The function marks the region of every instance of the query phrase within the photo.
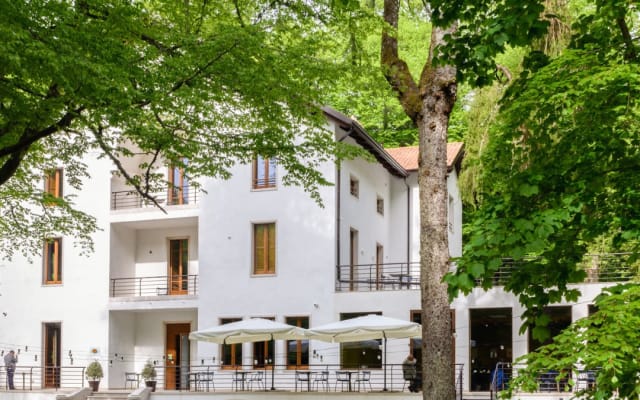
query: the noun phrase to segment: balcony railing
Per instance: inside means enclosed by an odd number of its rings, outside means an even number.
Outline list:
[[[35,390],[43,388],[80,388],[85,386],[87,382],[85,376],[85,366],[38,366],[17,366],[14,372],[14,387],[19,390]],[[0,365],[0,389],[7,390],[6,367]]]
[[[416,289],[420,289],[420,263],[394,263],[372,264],[342,265],[336,266],[336,292],[354,291],[362,292]],[[640,279],[640,262],[629,263],[630,253],[608,253],[604,254],[588,254],[579,265],[587,274],[584,283],[610,283],[630,281],[634,279]],[[493,286],[501,286],[506,285],[514,270],[530,261],[521,261],[517,262],[505,258],[501,267],[495,273],[493,277]],[[480,287],[482,281],[478,280],[476,284]]]
[[[152,197],[162,206],[169,206],[195,204],[199,201],[199,191],[192,187],[176,188],[162,192],[152,194]],[[135,190],[129,191],[117,191],[111,193],[111,210],[134,209],[155,206],[153,202],[148,199],[144,198]]]
[[[419,289],[420,277],[420,267],[419,263],[385,263],[377,264],[340,265],[336,267],[336,291],[342,292],[347,291],[381,291],[396,290]]]
[[[626,282],[638,277],[640,278],[638,262],[632,264],[628,262],[631,253],[605,253],[601,254],[587,254],[579,265],[587,274],[584,283],[605,283]],[[502,265],[494,275],[493,282],[495,286],[501,286],[507,283],[513,272],[519,267],[535,260],[514,261],[510,259],[505,258]],[[482,281],[478,280],[476,283],[480,285]]]
[[[157,296],[196,295],[198,291],[198,275],[172,275],[170,276],[158,276],[125,278],[112,278],[110,286],[110,297],[139,297],[146,296],[150,297]]]

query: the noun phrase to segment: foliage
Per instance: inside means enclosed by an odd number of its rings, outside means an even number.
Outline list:
[[[605,234],[610,235],[613,250],[625,248],[637,254],[640,234],[640,217],[636,205],[640,200],[636,172],[640,166],[639,105],[637,101],[640,88],[640,69],[633,45],[625,41],[624,35],[612,28],[612,19],[621,26],[635,22],[631,16],[625,17],[627,1],[598,4],[597,12],[587,7],[588,14],[581,16],[575,26],[572,47],[554,60],[525,64],[528,68],[507,92],[497,121],[493,128],[491,142],[483,160],[483,181],[489,183],[482,188],[482,203],[468,227],[469,237],[457,272],[446,277],[454,296],[459,290],[469,292],[478,278],[486,289],[491,286],[493,274],[502,266],[501,257],[510,257],[519,263],[504,288],[518,295],[520,301],[527,309],[524,315],[527,324],[545,323],[539,314],[545,305],[562,300],[575,300],[579,292],[569,284],[583,281],[585,274],[577,265],[593,241]],[[543,330],[534,330],[538,334],[544,335]]]
[[[155,367],[151,361],[152,360],[148,360],[143,367],[143,368],[140,374],[142,378],[146,381],[150,381],[155,379],[157,374]]]
[[[51,201],[42,192],[44,171],[54,167],[64,167],[66,179],[79,191],[79,179],[88,177],[82,157],[110,159],[126,182],[153,202],[151,193],[166,189],[168,184],[160,168],[171,165],[182,168],[192,185],[201,176],[228,178],[230,165],[249,162],[257,155],[276,157],[284,172],[283,183],[302,186],[319,202],[319,186],[330,184],[316,171],[319,163],[352,152],[337,145],[321,127],[324,121],[316,105],[324,104],[325,96],[343,70],[327,50],[337,43],[332,31],[341,26],[339,17],[333,17],[330,0],[274,2],[259,0],[242,1],[132,2],[21,0],[0,2],[0,196],[3,219],[0,225],[0,251],[10,258],[18,245],[33,255],[41,251],[42,241],[52,233],[77,236],[79,245],[90,248],[90,233],[96,228],[94,219],[75,208],[72,195],[55,202],[59,207],[46,207]]]
[[[640,392],[640,358],[638,352],[640,345],[640,286],[635,283],[608,288],[594,301],[598,311],[588,317],[580,319],[554,338],[553,343],[542,347],[536,352],[526,355],[517,362],[526,362],[526,368],[519,370],[515,379],[510,383],[507,397],[511,398],[512,392],[517,390],[532,391],[537,387],[537,381],[540,371],[575,371],[569,382],[570,387],[578,384],[576,377],[577,370],[595,371],[596,385],[590,388],[582,384],[575,396],[586,399],[637,399]]]
[[[103,370],[101,365],[97,360],[93,360],[86,368],[86,369],[85,373],[88,379],[93,380],[98,380],[102,378],[103,376]]]

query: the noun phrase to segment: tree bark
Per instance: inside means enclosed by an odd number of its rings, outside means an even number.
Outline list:
[[[449,258],[447,216],[448,195],[446,182],[447,172],[447,136],[449,117],[456,100],[457,87],[455,66],[433,66],[433,49],[443,43],[445,34],[455,31],[455,25],[447,29],[433,27],[428,57],[417,86],[410,75],[405,62],[398,58],[397,34],[383,31],[381,45],[381,63],[386,79],[395,92],[406,113],[419,128],[419,150],[420,231],[421,293],[423,337],[422,352],[423,398],[437,400],[455,400],[455,384],[451,330],[452,326],[447,287],[442,280],[449,268]],[[399,0],[385,0],[384,17],[389,29],[398,29]]]

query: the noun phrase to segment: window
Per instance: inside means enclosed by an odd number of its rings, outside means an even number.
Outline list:
[[[275,244],[276,240],[275,233],[275,223],[268,223],[264,224],[253,224],[254,236],[254,264],[253,273],[257,275],[264,274],[275,274]]]
[[[380,197],[377,197],[376,206],[377,213],[381,215],[384,215],[384,199]]]
[[[290,340],[286,342],[287,360],[287,368],[293,369],[308,368],[309,362],[309,340]],[[286,324],[306,329],[309,329],[309,317],[286,317]]]
[[[45,178],[45,192],[56,198],[60,198],[63,196],[62,177],[62,169],[55,169],[48,173]]]
[[[253,188],[257,189],[274,188],[276,183],[276,163],[275,159],[270,159],[259,156],[254,160],[253,165]]]
[[[382,339],[375,339],[356,342],[341,343],[340,347],[341,361],[341,368],[382,368]],[[381,315],[380,312],[371,313],[370,311],[365,313],[342,313],[339,319],[344,320],[371,314]]]
[[[43,257],[44,261],[44,284],[58,284],[62,283],[62,274],[61,251],[61,238],[53,238],[45,241],[44,248],[44,253]]]
[[[189,262],[189,252],[188,239],[169,239],[169,261],[168,265],[169,285],[169,294],[174,295],[179,295],[188,294],[189,276],[188,268]]]
[[[233,368],[242,366],[242,343],[236,344],[223,344],[221,347],[221,354],[220,359],[222,363],[222,368]],[[219,320],[221,325],[233,322],[240,321],[242,318],[224,318]]]
[[[255,342],[253,345],[253,368],[272,368],[275,359],[274,356],[274,348],[272,340],[268,340],[263,342]],[[263,319],[274,321],[276,319],[272,317],[267,317]]]
[[[173,166],[169,168],[168,175],[168,192],[167,205],[180,205],[189,203],[189,186],[188,181],[184,175],[184,171],[182,167]]]
[[[359,196],[359,180],[352,176],[350,178],[350,194],[355,197],[358,198]]]
[[[543,342],[533,338],[533,329],[529,328],[528,330],[529,346],[529,352],[532,352],[536,350],[541,346],[553,343],[553,338],[560,333],[572,323],[572,306],[553,306],[551,307],[545,307],[543,314],[549,317],[550,321],[547,326],[550,336]]]

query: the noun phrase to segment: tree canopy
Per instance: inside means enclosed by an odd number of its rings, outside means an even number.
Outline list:
[[[318,129],[324,121],[319,109],[327,91],[343,70],[327,50],[336,44],[331,28],[338,25],[329,1],[198,1],[176,2],[170,1],[132,2],[21,0],[0,2],[0,200],[0,238],[0,250],[10,257],[17,248],[32,253],[41,250],[42,240],[54,234],[77,236],[81,245],[91,247],[90,233],[97,227],[94,218],[74,209],[72,196],[54,200],[43,193],[43,174],[54,168],[64,168],[66,182],[77,189],[88,174],[81,158],[91,152],[110,158],[127,182],[145,196],[167,186],[157,167],[163,165],[179,166],[193,183],[198,176],[228,177],[231,164],[250,161],[256,154],[276,158],[287,173],[283,182],[304,186],[317,201],[319,185],[328,184],[316,169],[318,163],[340,154],[330,136]],[[127,158],[143,155],[144,162],[132,169],[125,168]]]
[[[532,323],[542,307],[550,302],[575,299],[578,292],[567,285],[584,280],[584,272],[577,266],[591,243],[605,233],[611,235],[614,248],[625,246],[634,253],[638,251],[640,220],[636,205],[640,199],[640,191],[635,172],[640,166],[640,142],[637,98],[640,87],[640,72],[634,44],[625,40],[624,29],[611,29],[612,23],[619,20],[633,26],[635,17],[626,2],[619,1],[614,4],[600,4],[596,9],[586,8],[574,27],[574,36],[570,48],[551,61],[539,53],[533,53],[525,64],[527,69],[509,90],[503,100],[483,166],[483,179],[491,184],[484,185],[482,204],[469,227],[469,238],[457,272],[447,278],[453,289],[470,290],[476,279],[482,279],[483,287],[490,287],[493,275],[502,265],[503,256],[522,262],[504,288],[519,295],[520,302],[529,308],[525,316]]]

